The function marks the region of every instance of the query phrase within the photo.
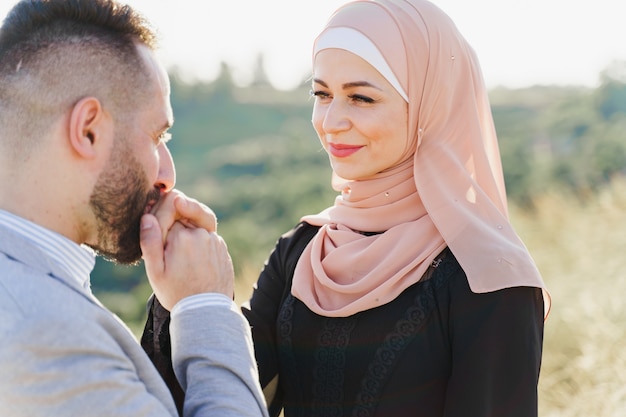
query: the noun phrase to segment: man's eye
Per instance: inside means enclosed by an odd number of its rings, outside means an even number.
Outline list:
[[[328,93],[318,90],[310,90],[310,92],[309,92],[311,96],[322,98],[326,98],[330,96]]]
[[[171,133],[167,132],[162,132],[158,137],[158,142],[165,143],[169,141],[172,137]]]

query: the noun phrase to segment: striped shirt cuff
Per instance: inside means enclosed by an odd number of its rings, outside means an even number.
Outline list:
[[[197,308],[209,306],[222,306],[231,309],[237,309],[237,307],[232,299],[221,293],[201,293],[203,294],[198,294],[187,297],[179,301],[172,309],[171,316],[190,310]]]

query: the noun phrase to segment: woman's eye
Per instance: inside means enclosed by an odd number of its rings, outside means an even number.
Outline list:
[[[367,103],[373,103],[375,100],[369,97],[357,94],[354,94],[349,97],[354,101],[355,101]]]
[[[358,103],[365,103],[370,104],[376,101],[370,97],[359,94],[352,94],[347,96],[351,101]],[[319,99],[325,100],[327,99],[331,99],[334,97],[329,93],[324,91],[318,90],[311,90],[310,95]]]

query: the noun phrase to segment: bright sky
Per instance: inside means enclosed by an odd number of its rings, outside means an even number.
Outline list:
[[[431,0],[449,14],[478,54],[488,87],[503,85],[513,88],[544,84],[596,86],[601,72],[614,61],[626,61],[626,0],[620,0],[443,0]],[[277,88],[290,89],[309,75],[311,42],[330,15],[344,0],[125,0],[144,14],[161,31],[162,45],[160,56],[168,67],[176,66],[186,76],[211,81],[217,74],[222,61],[231,67],[236,82],[245,85],[250,79],[259,54],[263,54],[268,77]],[[0,0],[0,17],[4,17],[15,0]]]

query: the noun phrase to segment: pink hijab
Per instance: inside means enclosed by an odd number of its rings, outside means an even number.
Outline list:
[[[430,2],[423,0],[357,0],[340,7],[332,16],[314,44],[313,61],[318,50],[330,48],[345,49],[360,56],[381,72],[408,102],[410,140],[406,161],[365,181],[346,181],[334,175],[333,188],[341,192],[334,205],[316,215],[302,217],[303,221],[321,227],[304,251],[296,266],[291,293],[317,314],[333,317],[344,317],[388,303],[421,278],[440,252],[448,245],[466,274],[471,290],[477,293],[490,292],[511,287],[526,286],[543,288],[546,317],[550,306],[550,299],[534,261],[509,222],[506,195],[497,139],[486,89],[475,53],[446,14]],[[358,232],[383,232],[371,235]]]

